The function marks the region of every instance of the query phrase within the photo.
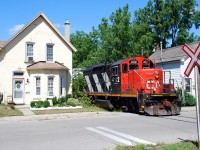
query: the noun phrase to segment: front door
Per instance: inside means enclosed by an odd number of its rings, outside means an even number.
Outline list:
[[[23,104],[24,102],[23,103],[24,88],[24,80],[22,79],[14,79],[13,84],[13,102],[16,104]]]

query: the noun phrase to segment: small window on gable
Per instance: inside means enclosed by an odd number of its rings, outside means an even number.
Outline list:
[[[47,56],[47,61],[53,61],[53,48],[54,44],[50,43],[47,43],[47,54],[46,58]]]
[[[128,73],[128,65],[126,64],[122,64],[122,72],[124,73]]]

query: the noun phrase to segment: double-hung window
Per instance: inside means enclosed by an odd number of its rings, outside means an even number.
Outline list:
[[[47,55],[46,58],[47,56],[47,61],[53,61],[53,48],[54,44],[50,43],[51,44],[47,44]]]
[[[40,95],[41,91],[41,78],[39,77],[35,77],[36,85],[36,95]]]
[[[33,49],[34,43],[32,42],[26,42],[26,60],[24,61],[28,62],[32,62],[33,60],[33,53],[34,53]]]
[[[53,96],[54,95],[53,91],[53,87],[54,77],[53,76],[49,76],[48,79],[48,96]]]

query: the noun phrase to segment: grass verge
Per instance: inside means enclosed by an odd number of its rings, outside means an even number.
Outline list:
[[[13,109],[9,107],[4,104],[0,104],[0,117],[13,116],[23,116],[23,113],[17,109]]]
[[[151,146],[153,145],[145,145],[141,144],[134,146],[118,146],[117,145],[116,150],[197,150],[198,144],[197,142],[189,141],[185,142],[182,142],[174,144],[166,144]]]
[[[99,112],[106,111],[105,109],[97,107],[98,106],[92,106],[88,107],[84,107],[79,109],[72,109],[58,110],[33,110],[33,111],[36,115],[49,114],[53,114],[66,113],[70,113],[85,112]]]

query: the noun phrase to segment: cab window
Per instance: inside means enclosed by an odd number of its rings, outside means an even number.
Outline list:
[[[117,66],[115,66],[111,68],[111,75],[118,75],[119,73],[119,67]]]
[[[122,72],[124,73],[128,73],[128,65],[126,64],[122,64]]]

